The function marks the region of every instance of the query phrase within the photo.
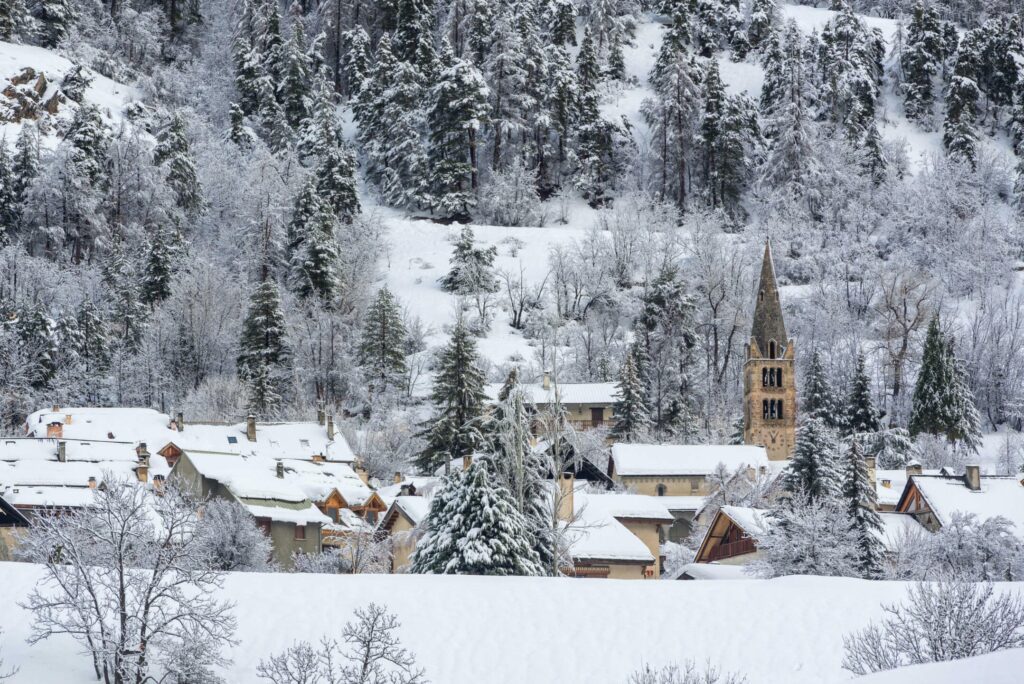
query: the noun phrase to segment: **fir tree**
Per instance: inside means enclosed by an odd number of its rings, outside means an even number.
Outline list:
[[[293,26],[293,34],[283,48],[283,65],[282,80],[278,83],[276,96],[282,107],[285,118],[291,127],[297,130],[309,115],[309,83],[311,79],[311,67],[306,45],[304,32],[301,22],[296,21]]]
[[[981,421],[963,362],[955,356],[955,343],[951,339],[946,346],[947,357],[945,363],[950,378],[947,426],[946,433],[947,438],[951,443],[961,445],[970,452],[976,453],[981,445]]]
[[[154,231],[149,247],[148,254],[141,282],[141,302],[152,307],[170,296],[174,255],[172,246],[168,244],[164,230],[158,226]]]
[[[338,253],[335,238],[335,215],[317,186],[315,179],[309,178],[300,191],[289,227],[288,257],[289,261],[289,285],[301,298],[318,297],[330,306],[339,286],[337,271]]]
[[[497,256],[497,250],[494,246],[482,248],[476,246],[472,229],[469,225],[465,225],[456,240],[450,261],[450,270],[440,281],[442,289],[451,293],[464,296],[473,295],[483,292],[497,292],[498,283],[494,270],[494,261]]]
[[[72,146],[72,159],[76,172],[94,186],[101,187],[106,178],[107,168],[109,139],[99,111],[95,106],[90,104],[81,106],[77,109],[65,138]]]
[[[772,36],[776,31],[778,20],[778,10],[775,0],[752,0],[750,22],[747,28],[747,42],[750,48],[754,50],[760,49],[763,45],[770,44]]]
[[[341,139],[336,113],[334,88],[326,68],[322,68],[316,75],[311,102],[308,115],[301,123],[300,149],[304,155],[321,157],[340,143]]]
[[[39,38],[41,46],[52,49],[56,47],[69,36],[75,22],[76,18],[72,2],[68,0],[36,0],[34,7],[33,14],[37,24]]]
[[[977,80],[979,61],[979,44],[982,38],[977,31],[971,31],[964,38],[959,47],[946,101],[947,107],[943,131],[943,144],[951,158],[968,164],[973,168],[976,161],[978,136],[975,124],[979,94]]]
[[[238,104],[243,113],[247,115],[256,115],[262,108],[263,91],[261,86],[262,66],[263,59],[258,47],[250,37],[242,34],[236,40],[234,45],[235,77],[235,86],[239,96]]]
[[[340,142],[326,150],[315,170],[316,184],[317,191],[328,205],[336,218],[344,224],[350,224],[361,211],[355,176],[355,159],[350,149]]]
[[[240,104],[236,102],[231,104],[230,115],[230,126],[228,139],[242,150],[247,151],[251,148],[254,141],[254,137],[251,131],[246,124],[245,114]]]
[[[441,351],[431,397],[435,409],[434,418],[425,425],[424,435],[428,441],[426,447],[415,461],[422,473],[432,473],[441,464],[448,468],[451,460],[471,456],[484,443],[481,429],[484,411],[484,377],[479,365],[476,344],[464,321],[460,318],[452,332],[449,344]]]
[[[103,268],[103,280],[113,300],[112,319],[119,338],[123,340],[129,350],[136,350],[141,342],[146,317],[142,301],[136,268],[124,250],[121,240],[116,240]]]
[[[865,367],[865,360],[863,354],[859,354],[850,392],[846,405],[847,412],[844,426],[847,433],[853,433],[878,432],[881,428],[877,412],[875,411],[871,397],[870,380],[867,375]]]
[[[429,191],[432,203],[441,215],[466,217],[476,201],[477,177],[477,134],[487,115],[489,91],[481,73],[470,63],[454,57],[446,41],[441,53],[441,70],[432,91],[432,105],[428,116],[429,136]]]
[[[911,20],[908,26],[906,45],[900,58],[903,75],[904,101],[906,114],[909,119],[920,122],[928,126],[931,121],[934,98],[933,88],[942,59],[942,42],[941,27],[937,12],[933,7],[925,8],[921,2],[917,2],[914,7]]]
[[[577,86],[578,90],[577,121],[577,154],[579,165],[574,183],[591,206],[597,207],[606,204],[616,176],[616,152],[623,133],[618,126],[602,117],[599,108],[599,90],[601,74],[593,41],[588,30],[584,37],[577,60]]]
[[[372,392],[385,393],[390,389],[400,387],[406,372],[405,353],[406,330],[398,303],[388,288],[384,287],[379,290],[375,299],[367,311],[364,319],[362,337],[358,352],[358,360]]]
[[[815,501],[833,497],[839,490],[839,472],[837,466],[837,448],[835,440],[821,419],[808,418],[797,430],[794,454],[784,481],[785,490],[794,495],[802,494]]]
[[[881,540],[882,524],[876,509],[876,492],[870,480],[866,462],[859,446],[858,440],[854,439],[846,453],[843,466],[841,496],[846,502],[851,528],[856,534],[859,553],[858,565],[863,577],[869,579],[875,579],[881,576],[884,551],[884,547]]]
[[[922,359],[913,395],[909,431],[912,437],[922,433],[937,435],[945,432],[945,404],[949,379],[945,366],[946,356],[944,336],[941,331],[939,317],[935,315],[930,322],[927,330]]]
[[[14,233],[18,222],[19,206],[16,189],[16,177],[14,173],[5,138],[0,137],[0,245],[5,244]]]
[[[840,409],[821,362],[820,355],[816,349],[812,354],[811,361],[805,377],[800,406],[801,413],[806,417],[820,419],[829,429],[837,429],[842,421]]]
[[[251,297],[249,308],[244,321],[237,359],[238,376],[247,383],[250,392],[249,405],[253,410],[266,411],[275,408],[281,397],[280,390],[286,377],[290,362],[290,351],[287,341],[287,331],[278,289],[272,279],[266,278],[256,287]]]
[[[42,304],[37,303],[21,307],[17,312],[15,328],[28,362],[27,374],[34,389],[43,389],[49,387],[56,373],[58,356],[56,324],[44,309]]]
[[[24,0],[5,0],[0,6],[0,40],[17,42],[31,36],[34,28],[32,19],[27,10]]]
[[[165,166],[167,170],[166,181],[175,194],[178,206],[190,215],[194,215],[202,206],[201,190],[186,134],[184,121],[179,114],[175,114],[170,125],[160,137],[154,152],[154,162],[158,165]]]
[[[627,355],[621,370],[617,388],[617,399],[613,408],[615,423],[611,431],[615,438],[627,442],[631,442],[641,439],[645,434],[650,422],[649,410],[646,401],[643,388],[638,377],[635,363],[632,355]]]
[[[487,60],[482,64],[490,89],[490,111],[489,115],[492,141],[492,168],[503,169],[510,162],[514,149],[509,143],[521,132],[526,130],[530,122],[530,114],[536,104],[530,96],[531,91],[528,49],[520,23],[522,7],[516,3],[501,4],[495,15],[490,29]]]
[[[85,372],[86,376],[102,373],[109,365],[111,356],[111,342],[108,330],[108,326],[91,300],[87,299],[79,307],[76,317],[77,341],[74,351]]]
[[[425,521],[425,536],[417,546],[411,571],[415,573],[493,575],[543,575],[544,571],[538,556],[531,546],[533,540],[526,519],[516,508],[508,490],[493,481],[486,467],[480,463],[473,463],[466,471],[448,479],[443,488],[452,490],[436,497]]]
[[[399,60],[419,67],[425,71],[430,68],[433,55],[434,12],[432,4],[426,0],[395,0],[397,26],[394,35],[394,52]]]
[[[17,140],[12,169],[14,177],[14,200],[17,206],[21,206],[27,198],[29,189],[39,173],[40,165],[39,132],[34,122],[24,121]]]
[[[344,33],[344,43],[349,47],[345,53],[341,68],[344,74],[347,93],[351,98],[358,99],[365,82],[371,74],[371,65],[370,38],[362,27],[358,26]]]
[[[576,39],[575,22],[577,11],[575,3],[571,0],[549,0],[547,10],[551,41],[555,45],[560,46],[571,45],[575,46],[577,43]]]

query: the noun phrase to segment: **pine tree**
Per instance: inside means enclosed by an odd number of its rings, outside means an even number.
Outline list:
[[[476,246],[473,231],[469,225],[464,225],[456,241],[450,260],[450,270],[440,281],[443,290],[462,296],[474,295],[483,292],[496,292],[499,284],[494,272],[494,261],[497,256],[497,247],[480,248]]]
[[[348,47],[340,66],[345,76],[346,93],[350,98],[358,99],[362,89],[367,79],[371,74],[371,65],[370,39],[363,27],[357,26],[343,34],[343,41]]]
[[[194,215],[202,206],[201,190],[186,134],[184,121],[179,114],[175,114],[169,127],[161,134],[154,152],[154,161],[157,165],[165,166],[167,170],[166,181],[175,194],[178,206],[190,215]]]
[[[329,306],[337,292],[339,284],[337,272],[338,253],[335,238],[336,218],[326,199],[317,187],[316,179],[310,177],[304,185],[297,198],[289,228],[289,238],[287,249],[289,264],[289,284],[292,290],[302,298],[318,297]]]
[[[91,300],[85,299],[78,310],[76,317],[77,338],[78,342],[74,349],[76,356],[83,366],[84,374],[87,378],[94,374],[100,374],[109,366],[111,354],[111,342],[108,330],[108,326]]]
[[[56,373],[58,357],[56,326],[55,322],[47,313],[42,304],[36,303],[19,307],[15,323],[15,328],[28,361],[27,375],[30,379],[32,388],[44,389],[49,387]]]
[[[167,298],[171,293],[171,282],[173,269],[174,249],[168,244],[163,228],[157,227],[154,232],[150,244],[145,267],[142,278],[140,296],[142,303],[152,307]]]
[[[577,116],[577,149],[578,167],[575,180],[576,186],[591,206],[597,207],[606,203],[617,174],[616,154],[624,134],[617,125],[601,116],[599,105],[599,90],[601,74],[593,39],[588,30],[583,39],[577,61],[577,85],[578,93]]]
[[[364,319],[362,337],[358,352],[358,363],[362,368],[371,392],[386,393],[389,389],[400,387],[406,372],[405,353],[404,349],[407,333],[398,303],[388,288],[384,287],[379,290],[375,299],[367,311]]]
[[[18,223],[19,205],[17,200],[16,185],[17,180],[13,169],[5,138],[0,137],[0,245],[5,244],[15,232]]]
[[[16,143],[16,149],[12,169],[14,177],[14,200],[17,206],[21,206],[27,198],[29,189],[39,173],[40,167],[40,146],[38,129],[34,123],[29,121],[24,121]]]
[[[975,124],[979,94],[977,80],[980,57],[979,45],[983,38],[977,31],[970,31],[961,41],[947,97],[947,108],[943,131],[943,144],[951,158],[968,164],[973,168],[976,161],[978,136]]]
[[[468,212],[476,204],[477,174],[477,134],[487,115],[489,91],[481,73],[469,62],[454,57],[446,41],[443,46],[440,60],[441,68],[438,79],[431,92],[432,102],[428,117],[429,135],[429,192],[432,204],[442,216],[468,217]]]
[[[921,365],[918,375],[912,400],[912,409],[909,425],[910,436],[914,437],[922,433],[937,435],[945,432],[945,402],[948,391],[948,372],[945,367],[946,355],[944,337],[940,329],[939,317],[935,315],[930,322],[927,330]]]
[[[956,357],[954,341],[950,340],[946,346],[946,364],[950,381],[946,435],[951,443],[961,445],[970,452],[976,453],[981,445],[981,421],[969,383],[966,370],[962,361]]]
[[[447,470],[451,460],[470,456],[483,444],[482,425],[486,395],[483,390],[484,377],[479,365],[476,343],[461,317],[452,332],[449,343],[440,354],[431,397],[435,409],[434,418],[426,424],[423,434],[427,440],[426,449],[416,458],[416,464],[422,473],[432,473],[442,463]]]
[[[870,380],[867,375],[865,367],[865,360],[863,354],[859,354],[850,392],[846,405],[847,412],[844,427],[847,434],[878,432],[881,428],[877,412],[874,408],[871,396]]]
[[[934,100],[933,86],[942,60],[942,40],[941,27],[937,11],[932,7],[925,8],[919,0],[914,6],[911,20],[908,26],[906,46],[901,55],[901,64],[904,80],[903,84],[905,109],[906,114],[909,119],[920,122],[926,126],[930,125]]]
[[[513,370],[498,395],[499,403],[492,418],[493,430],[490,453],[484,462],[500,484],[511,493],[515,508],[524,518],[531,538],[530,547],[537,552],[542,567],[552,567],[556,556],[553,540],[551,500],[549,487],[550,465],[542,450],[534,448],[531,427],[533,407],[518,379],[518,372]]]
[[[103,268],[103,280],[109,291],[113,304],[111,317],[119,338],[123,340],[129,350],[136,350],[141,342],[146,317],[141,298],[140,288],[135,266],[125,252],[121,240],[116,240]]]
[[[308,116],[301,122],[300,149],[305,156],[322,157],[332,148],[338,145],[341,140],[336,113],[334,88],[327,69],[323,67],[316,75],[312,91],[312,101],[309,106]]]
[[[423,133],[426,129],[425,96],[422,76],[415,66],[408,62],[391,60],[382,63],[379,59],[375,77],[390,63],[391,71],[381,75],[385,85],[374,105],[374,122],[380,129],[360,130],[360,134],[372,140],[367,152],[371,160],[370,175],[375,179],[383,199],[387,204],[400,207],[416,207],[425,196],[427,181],[427,161]]]
[[[490,125],[492,141],[491,161],[493,169],[503,169],[511,161],[515,151],[510,142],[530,125],[530,114],[536,105],[530,96],[531,91],[528,49],[520,22],[524,8],[518,3],[512,2],[500,6],[496,12],[490,29],[487,59],[483,64],[483,70],[490,88]]]
[[[32,35],[34,28],[32,19],[27,10],[24,0],[5,0],[0,6],[0,40],[17,42]]]
[[[361,211],[355,176],[355,159],[350,149],[341,142],[327,149],[315,171],[317,191],[328,205],[336,218],[344,224],[350,224]]]
[[[526,575],[544,575],[544,570],[537,554],[531,546],[533,540],[526,519],[516,508],[508,490],[493,481],[486,467],[480,463],[473,463],[466,471],[447,480],[443,488],[452,490],[436,497],[425,521],[425,535],[416,550],[411,571],[422,574]]]
[[[248,36],[241,34],[234,43],[235,79],[235,86],[239,96],[238,104],[244,115],[256,115],[262,108],[263,90],[261,86],[262,80],[263,57],[257,44]]]
[[[760,49],[764,45],[769,44],[778,24],[778,10],[775,0],[752,0],[750,22],[747,29],[747,42],[750,48],[754,50]]]
[[[94,105],[81,105],[76,111],[65,139],[72,145],[72,159],[76,172],[93,186],[100,187],[106,180],[109,139],[99,111]]]
[[[431,3],[426,0],[395,0],[397,29],[394,34],[394,49],[396,57],[400,60],[419,67],[425,71],[430,68],[433,52],[434,15]]]
[[[843,467],[841,496],[846,502],[851,528],[856,534],[859,553],[859,568],[864,578],[875,579],[881,576],[883,559],[885,550],[881,540],[882,526],[881,520],[876,510],[876,492],[870,481],[866,462],[859,446],[858,440],[854,439],[846,453]]]
[[[794,495],[802,494],[815,501],[831,498],[839,491],[839,473],[837,465],[837,447],[835,440],[821,419],[807,418],[797,431],[795,449],[784,483],[785,490]]]
[[[840,426],[842,419],[840,409],[821,362],[820,355],[816,349],[812,354],[811,361],[805,379],[801,399],[800,411],[805,417],[820,419],[827,428],[836,429]]]
[[[254,141],[254,136],[246,123],[244,111],[239,103],[235,102],[231,104],[230,115],[230,126],[228,139],[242,150],[247,151],[251,148]]]
[[[68,37],[76,19],[73,4],[68,0],[36,0],[34,7],[33,14],[37,24],[40,43],[44,48],[55,48]]]
[[[576,45],[575,19],[577,14],[575,3],[571,0],[549,0],[547,10],[551,42],[556,46]]]
[[[643,388],[638,377],[635,363],[632,355],[627,355],[621,370],[619,381],[617,385],[617,399],[613,407],[615,422],[611,432],[616,439],[627,442],[635,441],[642,438],[650,424],[650,416]]]
[[[280,400],[282,388],[290,366],[290,351],[287,341],[287,332],[278,289],[272,279],[266,278],[256,287],[251,297],[249,308],[244,321],[237,359],[238,376],[247,383],[250,391],[249,404],[252,410],[263,411],[273,410]]]
[[[293,26],[293,34],[283,48],[281,81],[278,83],[276,96],[282,107],[286,119],[292,128],[298,130],[309,115],[309,83],[311,79],[311,66],[307,50],[304,30],[300,21],[296,21]]]

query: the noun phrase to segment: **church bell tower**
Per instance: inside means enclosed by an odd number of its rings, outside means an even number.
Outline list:
[[[744,444],[764,446],[770,460],[783,460],[791,457],[795,443],[796,415],[796,394],[794,352],[794,341],[788,338],[782,314],[771,249],[770,240],[765,246],[750,341],[746,348],[744,371]]]

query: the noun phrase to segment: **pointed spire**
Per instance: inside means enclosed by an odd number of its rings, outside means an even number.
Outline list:
[[[770,243],[770,239],[766,241],[754,315],[751,336],[756,342],[762,356],[771,359],[770,342],[776,342],[776,358],[781,357],[788,342],[788,338],[783,319]]]

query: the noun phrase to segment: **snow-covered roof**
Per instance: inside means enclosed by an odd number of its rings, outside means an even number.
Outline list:
[[[552,384],[546,389],[542,383],[521,384],[526,395],[534,405],[550,405],[555,399],[557,386],[557,395],[563,404],[600,405],[611,405],[617,400],[617,388],[615,383],[566,383]],[[495,402],[504,383],[486,385],[484,391],[490,401]]]
[[[402,482],[381,487],[375,491],[389,508],[393,502],[399,497],[404,486],[413,485],[416,491],[416,494],[422,497],[432,492],[441,480],[441,478],[433,476],[405,476]]]
[[[729,506],[724,506],[719,510],[730,519],[746,533],[750,535],[764,534],[770,527],[770,523],[767,510],[747,507]]]
[[[738,580],[752,578],[745,571],[745,566],[739,565],[713,563],[691,563],[680,566],[671,575],[666,575],[665,579],[678,579],[683,578],[695,580]]]
[[[883,543],[888,550],[894,550],[901,542],[905,538],[910,535],[922,532],[924,529],[916,519],[911,515],[896,513],[878,513],[883,527],[879,534]]]
[[[586,510],[585,515],[603,515],[623,519],[638,519],[657,520],[670,523],[675,520],[662,501],[663,497],[633,494],[589,494],[583,493]],[[574,503],[580,495],[577,489],[574,495]]]
[[[348,463],[315,462],[295,459],[281,459],[285,467],[284,479],[297,485],[313,501],[325,501],[333,491],[337,490],[349,505],[361,506],[372,496],[372,490],[360,478]],[[255,462],[261,467],[273,469],[276,474],[276,460],[259,457],[245,460]]]
[[[258,457],[246,458],[235,454],[210,452],[188,451],[186,456],[199,473],[224,485],[238,498],[272,500],[293,503],[308,501],[306,493],[293,482],[275,476],[276,462]]]
[[[975,491],[968,488],[962,479],[937,476],[915,476],[911,479],[942,526],[951,523],[953,513],[957,512],[973,514],[981,521],[1001,515],[1013,523],[1018,537],[1024,538],[1024,484],[1016,477],[981,477],[979,490]]]
[[[391,505],[402,512],[414,525],[418,525],[428,514],[430,506],[430,499],[422,496],[398,496]]]
[[[13,485],[0,488],[0,494],[10,504],[17,507],[46,507],[79,508],[92,503],[96,490],[87,487],[67,486],[38,486]]]
[[[765,449],[759,446],[737,445],[668,445],[615,443],[611,448],[615,474],[621,476],[672,476],[705,475],[713,473],[719,464],[723,464],[732,473],[740,468],[768,466],[769,462]]]
[[[895,506],[899,501],[909,478],[905,468],[901,469],[879,469],[875,470],[876,484],[876,498],[879,505]],[[940,470],[923,470],[924,475],[940,475]]]
[[[574,559],[587,560],[631,561],[636,562],[653,563],[655,559],[644,542],[630,531],[610,513],[610,509],[618,508],[615,502],[601,501],[591,504],[596,499],[608,499],[618,495],[593,495],[581,490],[576,490],[573,498],[575,514],[579,520],[567,532],[570,554]]]
[[[283,506],[271,506],[254,504],[244,501],[242,502],[253,516],[259,518],[266,518],[278,522],[292,523],[297,525],[318,524],[326,526],[332,524],[331,520],[312,504],[307,507],[297,509]]]
[[[702,496],[662,496],[657,498],[659,502],[670,511],[699,511],[707,501],[708,497]]]

